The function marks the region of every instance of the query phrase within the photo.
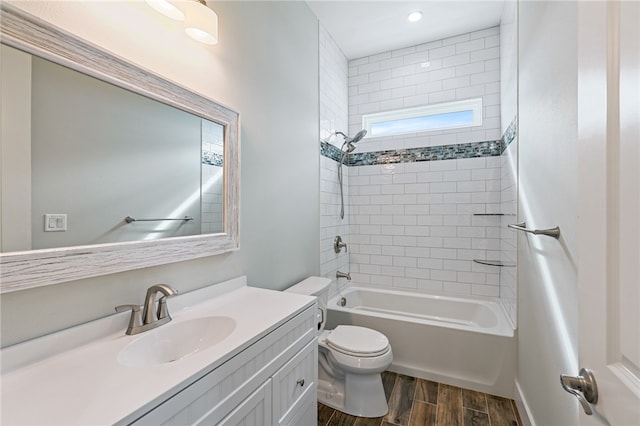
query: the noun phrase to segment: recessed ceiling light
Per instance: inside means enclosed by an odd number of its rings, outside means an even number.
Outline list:
[[[407,18],[409,22],[416,22],[422,19],[422,12],[416,11],[411,13],[410,13]]]

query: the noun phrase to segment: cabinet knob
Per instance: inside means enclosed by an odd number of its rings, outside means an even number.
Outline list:
[[[302,387],[303,387],[305,383],[304,379],[298,379],[296,383]]]

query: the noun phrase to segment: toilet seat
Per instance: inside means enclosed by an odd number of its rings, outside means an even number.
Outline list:
[[[340,325],[328,334],[325,339],[327,347],[343,354],[358,357],[376,357],[384,354],[389,351],[389,342],[386,336],[374,330],[365,327]]]

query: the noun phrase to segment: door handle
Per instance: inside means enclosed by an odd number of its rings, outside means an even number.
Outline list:
[[[591,370],[583,368],[580,371],[578,376],[571,376],[563,374],[560,375],[560,381],[563,389],[577,398],[586,414],[588,415],[592,415],[593,411],[590,404],[596,404],[598,399],[598,392],[595,378]]]

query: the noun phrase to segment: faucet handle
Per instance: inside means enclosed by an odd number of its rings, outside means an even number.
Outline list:
[[[115,307],[116,312],[120,313],[123,312],[130,310],[133,312],[131,313],[139,312],[141,308],[139,305],[130,304],[126,304],[124,305],[120,305]]]
[[[115,307],[116,312],[120,313],[126,311],[131,310],[131,315],[126,333],[127,334],[132,334],[133,330],[137,328],[142,326],[141,306],[133,304],[128,304],[124,305],[120,305]]]
[[[347,251],[347,244],[343,242],[341,236],[336,236],[334,239],[334,250],[336,254],[340,253],[342,248],[344,248],[346,253]]]
[[[157,319],[160,320],[166,318],[167,318],[170,322],[171,318],[168,311],[167,304],[167,296],[164,296],[159,299],[158,304],[158,308]]]

